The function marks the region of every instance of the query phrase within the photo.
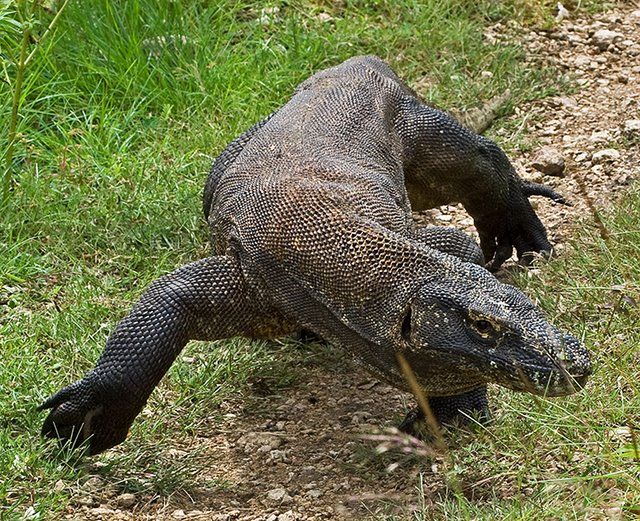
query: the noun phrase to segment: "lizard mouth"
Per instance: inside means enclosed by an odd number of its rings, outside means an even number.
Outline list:
[[[517,374],[516,378],[510,379],[509,382],[498,382],[515,390],[548,397],[566,396],[577,392],[584,388],[589,377],[590,371],[587,371],[576,374],[572,374],[565,369],[557,366],[551,368],[532,365],[515,367]]]

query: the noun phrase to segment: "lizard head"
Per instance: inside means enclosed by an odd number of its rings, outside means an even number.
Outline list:
[[[407,302],[396,329],[406,357],[428,392],[430,387],[448,388],[456,392],[483,382],[494,382],[515,390],[550,396],[560,396],[573,393],[583,387],[591,370],[589,356],[584,346],[574,337],[559,330],[548,322],[540,310],[519,290],[512,286],[501,283],[483,268],[467,264],[468,276],[423,283]],[[446,381],[433,382],[433,367],[452,369],[444,373],[450,384]]]

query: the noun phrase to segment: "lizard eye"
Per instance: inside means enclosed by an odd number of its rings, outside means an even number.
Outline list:
[[[406,312],[401,325],[401,335],[403,339],[407,342],[411,342],[411,332],[412,310],[410,305]]]
[[[475,320],[473,323],[474,328],[480,333],[483,334],[488,334],[492,332],[493,328],[492,324],[489,321],[482,319],[478,320]]]
[[[483,318],[471,318],[469,325],[475,334],[485,340],[489,340],[493,341],[500,333],[500,327],[491,321]]]

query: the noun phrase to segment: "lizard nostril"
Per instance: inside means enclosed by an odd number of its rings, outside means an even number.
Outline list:
[[[591,375],[591,365],[587,351],[580,341],[571,335],[565,335],[563,348],[566,358],[566,368],[570,375],[576,377],[583,376],[585,377]]]

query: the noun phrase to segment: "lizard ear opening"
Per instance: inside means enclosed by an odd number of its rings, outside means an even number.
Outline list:
[[[413,307],[409,306],[406,311],[401,326],[401,336],[407,343],[411,343],[411,337],[412,315],[412,308]]]

